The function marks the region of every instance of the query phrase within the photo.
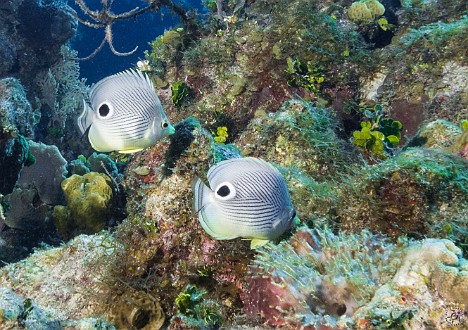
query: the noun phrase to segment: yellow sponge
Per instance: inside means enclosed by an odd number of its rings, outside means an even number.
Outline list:
[[[379,1],[375,0],[362,0],[353,3],[348,10],[348,15],[351,20],[357,22],[370,22],[381,16],[385,13],[385,8]]]

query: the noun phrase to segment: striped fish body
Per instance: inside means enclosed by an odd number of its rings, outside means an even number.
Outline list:
[[[170,123],[164,111],[151,81],[148,76],[138,71],[128,70],[103,79],[92,87],[89,98],[90,104],[83,100],[84,109],[78,120],[78,125],[83,135],[88,130],[88,139],[95,150],[101,152],[108,152],[116,150],[123,153],[130,153],[138,151],[153,145],[160,139],[174,133],[174,128]]]
[[[193,183],[194,203],[194,208],[197,213],[201,225],[208,234],[218,240],[234,239],[240,237],[258,240],[271,240],[281,235],[291,226],[295,215],[295,211],[290,199],[289,193],[285,182],[278,170],[263,160],[254,158],[240,158],[223,161],[210,168],[208,175],[209,186],[205,185],[198,177]]]

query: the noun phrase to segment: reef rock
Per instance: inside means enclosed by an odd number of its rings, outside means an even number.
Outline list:
[[[58,325],[57,330],[69,327],[76,329],[93,329],[97,324],[107,329],[116,329],[113,325],[99,317],[106,309],[106,298],[109,292],[104,279],[108,274],[110,263],[105,262],[112,254],[120,251],[119,246],[113,244],[112,236],[106,235],[79,236],[65,245],[56,248],[38,249],[28,258],[17,263],[8,265],[0,269],[0,323],[16,327],[23,323],[27,325],[31,324],[30,329],[54,329]],[[128,314],[134,308],[129,304]]]
[[[216,241],[205,233],[192,209],[192,181],[196,176],[205,177],[211,162],[240,156],[227,146],[216,145],[211,135],[191,118],[176,125],[176,132],[171,138],[171,144],[162,142],[135,156],[129,165],[124,185],[131,194],[128,205],[129,218],[116,230],[117,239],[126,247],[128,253],[120,260],[126,266],[121,275],[129,281],[133,281],[144,274],[154,272],[158,275],[149,278],[155,296],[161,297],[161,303],[168,316],[177,314],[174,304],[176,298],[189,283],[208,291],[207,298],[223,302],[215,312],[229,321],[240,303],[239,294],[245,274],[245,268],[252,256],[248,242],[239,239],[230,241]],[[143,173],[135,170],[143,166],[148,166],[150,170]]]
[[[397,155],[377,165],[365,167],[356,175],[349,177],[342,187],[336,209],[341,229],[359,231],[365,228],[375,232],[382,232],[392,237],[397,237],[404,234],[417,238],[430,237],[451,238],[461,246],[465,246],[467,237],[465,233],[468,227],[467,207],[468,203],[468,165],[466,160],[456,155],[437,149],[409,148]]]

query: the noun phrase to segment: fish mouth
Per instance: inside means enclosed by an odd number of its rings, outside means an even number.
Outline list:
[[[170,135],[174,134],[176,130],[175,131],[175,127],[169,124],[169,125],[168,129],[167,127],[168,135]]]

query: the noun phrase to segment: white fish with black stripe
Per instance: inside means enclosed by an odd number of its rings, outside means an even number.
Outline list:
[[[211,167],[207,175],[209,186],[203,183],[200,178],[196,178],[193,183],[194,203],[194,209],[198,214],[199,221],[204,229],[209,235],[218,240],[227,240],[240,237],[252,240],[250,247],[254,248],[276,238],[289,229],[295,220],[295,210],[291,202],[288,190],[285,182],[279,171],[270,164],[260,159],[249,157],[225,160]]]
[[[84,109],[77,121],[82,135],[88,130],[88,138],[92,146],[96,151],[103,152],[118,151],[122,153],[133,153],[154,145],[160,139],[174,133],[175,129],[170,123],[164,111],[151,81],[147,75],[139,71],[129,70],[107,77],[101,80],[92,87],[89,98],[90,104],[83,100]]]

